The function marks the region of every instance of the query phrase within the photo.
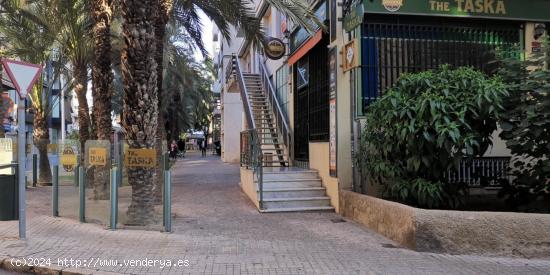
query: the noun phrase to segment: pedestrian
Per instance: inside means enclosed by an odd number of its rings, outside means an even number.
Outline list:
[[[206,157],[207,144],[206,139],[203,139],[200,144],[201,151],[202,153],[202,157]]]
[[[180,153],[182,158],[186,157],[184,156],[185,152],[185,141],[184,141],[180,138],[177,143],[177,145],[179,152]]]
[[[172,140],[172,142],[170,146],[170,158],[173,158],[171,159],[176,160],[177,156],[178,147],[176,141],[174,140]]]

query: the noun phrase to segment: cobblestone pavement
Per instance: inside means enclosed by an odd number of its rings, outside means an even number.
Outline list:
[[[324,212],[302,213],[259,214],[239,188],[239,165],[224,164],[216,157],[191,156],[175,165],[173,174],[174,190],[173,198],[174,224],[174,233],[170,234],[149,231],[131,230],[110,231],[96,224],[82,224],[71,219],[47,217],[50,206],[49,190],[45,188],[29,190],[29,200],[28,241],[22,242],[17,240],[17,222],[0,222],[0,259],[11,258],[49,258],[56,269],[58,259],[81,260],[81,264],[92,265],[78,270],[90,273],[98,270],[109,272],[132,274],[347,274],[550,274],[550,261],[470,256],[460,256],[420,253],[395,247],[392,242],[352,222],[333,222],[342,219],[337,214]],[[155,268],[144,262],[121,262],[122,260],[171,260],[182,265],[160,268],[161,262],[157,262]],[[116,264],[105,260],[120,260]]]

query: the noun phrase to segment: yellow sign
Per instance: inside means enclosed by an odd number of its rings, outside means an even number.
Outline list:
[[[73,154],[62,154],[60,157],[60,162],[63,167],[67,167],[66,171],[67,169],[68,171],[69,167],[71,168],[76,165],[77,163],[77,156]],[[69,169],[71,170],[73,169]]]
[[[359,59],[358,44],[357,40],[353,40],[344,45],[344,47],[342,51],[341,50],[342,58],[342,67],[344,72],[346,72],[350,70],[359,66]]]
[[[124,156],[124,165],[127,167],[147,167],[151,168],[156,166],[156,160],[157,158],[155,149],[127,149]]]
[[[58,145],[56,144],[48,144],[47,147],[48,153],[53,154],[57,154],[58,150]]]
[[[88,164],[94,166],[105,166],[107,163],[107,153],[105,148],[99,148],[95,147],[97,148],[89,148],[88,160]]]

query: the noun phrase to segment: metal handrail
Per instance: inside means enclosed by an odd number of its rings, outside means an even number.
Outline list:
[[[243,102],[247,120],[249,129],[256,129],[255,120],[254,122],[252,110],[250,104],[250,100],[248,92],[246,85],[244,81],[244,78],[238,57],[235,54],[232,58],[235,70],[235,72],[237,76],[237,81],[239,85],[240,90],[241,98]]]
[[[0,169],[15,168],[19,167],[18,166],[18,163],[13,163],[9,164],[4,164],[0,165]]]
[[[267,91],[267,96],[275,113],[276,123],[279,131],[283,137],[283,141],[288,150],[289,154],[292,157],[291,150],[293,149],[291,145],[291,136],[292,136],[288,121],[282,110],[281,106],[277,98],[276,92],[273,86],[269,77],[268,71],[265,65],[265,63],[261,63],[260,69],[260,73],[262,80],[263,84]],[[289,156],[289,162],[290,158]]]
[[[263,209],[263,154],[256,124],[253,117],[253,113],[251,107],[250,99],[239,60],[235,54],[232,58],[232,64],[240,90],[241,97],[244,107],[249,129],[241,132],[241,141],[246,140],[245,146],[241,146],[241,165],[245,165],[248,167],[252,167],[254,175],[258,184],[259,194],[259,205],[260,209]]]

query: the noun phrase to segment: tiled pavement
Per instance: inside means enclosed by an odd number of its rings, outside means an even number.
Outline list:
[[[49,190],[45,189],[35,189],[29,192],[29,226],[28,239],[25,243],[15,239],[17,227],[17,222],[0,222],[0,258],[51,258],[53,267],[57,267],[57,258],[78,259],[89,264],[93,261],[95,266],[79,270],[90,274],[95,270],[131,274],[342,274],[550,274],[550,261],[469,256],[442,255],[416,252],[394,247],[392,242],[352,222],[332,222],[341,218],[333,213],[305,213],[259,214],[239,189],[239,166],[224,164],[217,158],[211,155],[206,158],[191,156],[174,167],[173,179],[174,183],[173,210],[176,215],[173,234],[132,230],[109,231],[95,224],[84,224],[65,218],[52,218],[47,215],[50,208]],[[182,260],[181,264],[186,266],[160,268],[161,262],[155,267],[144,266],[143,261],[137,266],[132,266],[122,260],[138,260]],[[96,259],[120,261],[114,266],[100,266],[103,262],[96,263]]]

